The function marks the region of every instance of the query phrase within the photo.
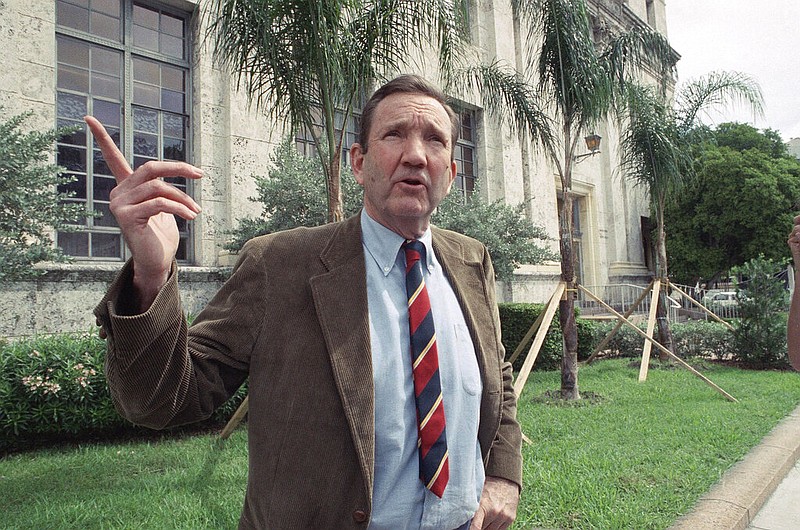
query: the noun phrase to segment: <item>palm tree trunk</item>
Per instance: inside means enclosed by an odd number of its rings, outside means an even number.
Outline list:
[[[328,201],[328,222],[336,222],[344,220],[343,200],[341,189],[341,152],[335,149],[332,159],[327,169],[326,181]]]
[[[577,328],[575,319],[574,304],[576,288],[574,270],[574,252],[572,234],[572,195],[565,189],[562,204],[562,209],[559,216],[560,248],[561,258],[561,278],[567,285],[564,297],[559,304],[559,319],[563,336],[563,353],[561,375],[561,393],[562,399],[571,400],[581,399],[578,387],[577,342]]]
[[[656,312],[658,331],[658,339],[661,344],[670,351],[674,351],[674,346],[668,318],[667,307],[667,294],[663,288],[659,295]],[[670,356],[661,350],[659,350],[659,361],[666,362],[670,360]],[[662,282],[662,285],[668,285]]]
[[[659,341],[662,345],[670,351],[674,352],[674,343],[669,324],[667,309],[667,298],[668,274],[666,248],[665,242],[666,238],[663,215],[665,198],[660,198],[659,203],[657,239],[657,269],[663,288],[659,296],[657,310],[657,318]],[[670,356],[659,349],[659,361],[664,362],[670,360]]]

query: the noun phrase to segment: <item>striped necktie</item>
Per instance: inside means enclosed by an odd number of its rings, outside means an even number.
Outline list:
[[[449,478],[448,452],[446,438],[444,407],[443,408],[435,332],[429,297],[423,280],[422,264],[425,260],[425,245],[417,240],[409,240],[403,244],[406,260],[406,286],[408,301],[412,364],[418,423],[418,438],[420,469],[420,478],[428,489],[441,498]]]

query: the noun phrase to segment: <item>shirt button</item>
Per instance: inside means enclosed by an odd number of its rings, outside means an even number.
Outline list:
[[[353,515],[353,520],[357,523],[362,523],[366,522],[368,517],[367,516],[366,512],[365,512],[361,510],[357,510],[353,512],[352,517]]]
[[[390,267],[386,266],[383,269],[384,272],[388,272],[390,271]]]

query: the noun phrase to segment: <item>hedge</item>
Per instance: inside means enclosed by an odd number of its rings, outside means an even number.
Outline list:
[[[94,332],[71,333],[37,337],[13,342],[0,342],[0,452],[7,452],[52,442],[116,437],[120,435],[136,435],[153,432],[133,425],[116,413],[103,373],[106,343]],[[684,357],[729,358],[730,332],[721,324],[706,322],[691,322],[684,324],[673,324],[672,329],[679,355]],[[499,304],[504,347],[508,359],[545,306],[539,304]],[[560,370],[562,351],[561,334],[556,314],[534,366],[538,370]],[[614,324],[577,318],[580,360],[586,359]],[[643,339],[625,325],[608,346],[611,355],[640,356]],[[208,420],[194,427],[206,428],[222,426],[247,394],[246,384]],[[521,367],[528,352],[529,343],[514,364],[517,370]]]
[[[710,321],[688,321],[684,322],[671,323],[670,328],[673,338],[675,349],[675,354],[684,359],[693,358],[702,358],[712,360],[727,360],[732,358],[732,353],[731,347],[733,334],[724,324]],[[620,329],[606,346],[607,354],[628,357],[641,357],[645,338],[626,325]],[[614,322],[603,322],[597,326],[597,332],[601,340],[614,327]],[[638,327],[642,330],[646,330],[646,323],[642,322]]]
[[[698,357],[713,360],[730,360],[733,353],[731,349],[732,333],[726,326],[718,322],[702,321],[688,321],[670,324],[677,355],[682,358]],[[543,304],[511,303],[499,305],[503,342],[506,352],[506,358],[510,359],[518,345],[545,307]],[[576,321],[578,332],[578,360],[586,360],[616,324],[616,320],[604,321],[590,320],[577,317]],[[562,354],[562,337],[557,311],[542,347],[533,366],[533,370],[560,370]],[[640,357],[645,339],[629,326],[623,325],[605,347],[606,355],[632,357]],[[520,369],[527,355],[531,340],[513,364],[515,371]],[[647,325],[643,322],[638,325],[643,331]]]
[[[532,325],[545,308],[545,304],[517,303],[500,303],[499,307],[503,344],[506,351],[506,358],[509,359]],[[560,369],[563,354],[562,337],[558,312],[556,312],[541,349],[532,368],[538,370],[553,370]],[[578,360],[585,360],[592,352],[595,345],[599,343],[598,337],[599,329],[596,322],[580,318],[576,318],[578,337]],[[530,347],[531,340],[513,364],[515,370],[520,370]]]
[[[0,448],[0,452],[7,452],[45,443],[92,438],[103,438],[153,431],[135,426],[120,416],[115,410],[103,372],[106,344],[94,331],[85,333],[68,333],[35,337],[18,341],[0,342]],[[246,384],[239,392],[213,415],[209,420],[197,425],[202,428],[220,424],[227,420],[246,394]]]
[[[0,447],[4,449],[38,437],[51,437],[59,434],[72,435],[88,430],[116,429],[123,426],[123,421],[113,408],[101,369],[105,345],[95,333],[39,337],[3,345],[0,357],[0,429],[4,434]]]

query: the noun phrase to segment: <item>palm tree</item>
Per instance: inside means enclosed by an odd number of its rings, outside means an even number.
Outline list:
[[[213,45],[216,59],[231,71],[239,88],[243,88],[257,108],[276,121],[287,123],[295,130],[304,129],[310,133],[326,175],[329,221],[341,220],[343,216],[340,170],[345,127],[361,94],[376,80],[398,71],[407,59],[409,50],[428,44],[437,46],[440,68],[444,73],[450,71],[454,55],[466,34],[464,0],[212,0],[208,12],[208,35]]]
[[[500,115],[526,134],[551,162],[560,179],[562,200],[559,215],[559,243],[561,267],[561,280],[567,284],[567,291],[559,306],[559,317],[564,339],[564,356],[562,364],[561,394],[564,399],[580,399],[577,377],[577,330],[574,311],[575,291],[575,266],[572,218],[572,172],[579,141],[597,123],[609,117],[616,101],[629,81],[646,65],[655,69],[664,84],[671,80],[677,56],[663,36],[647,28],[636,28],[600,43],[594,41],[585,0],[511,0],[513,13],[527,31],[526,39],[527,71],[532,75],[525,75],[499,62],[466,69],[466,73],[479,90],[486,109]]]
[[[700,114],[712,108],[733,103],[747,103],[757,113],[762,113],[763,101],[760,89],[753,79],[741,73],[719,72],[689,83],[678,91],[673,108],[663,92],[651,88],[634,85],[628,86],[625,101],[626,123],[621,140],[621,165],[626,176],[647,188],[656,222],[656,274],[664,285],[668,277],[668,265],[666,249],[666,232],[664,224],[664,208],[671,195],[693,174],[692,146],[695,137],[702,129],[699,119]],[[663,291],[658,301],[657,318],[660,342],[669,350],[673,351],[673,343],[666,315],[666,296]]]

